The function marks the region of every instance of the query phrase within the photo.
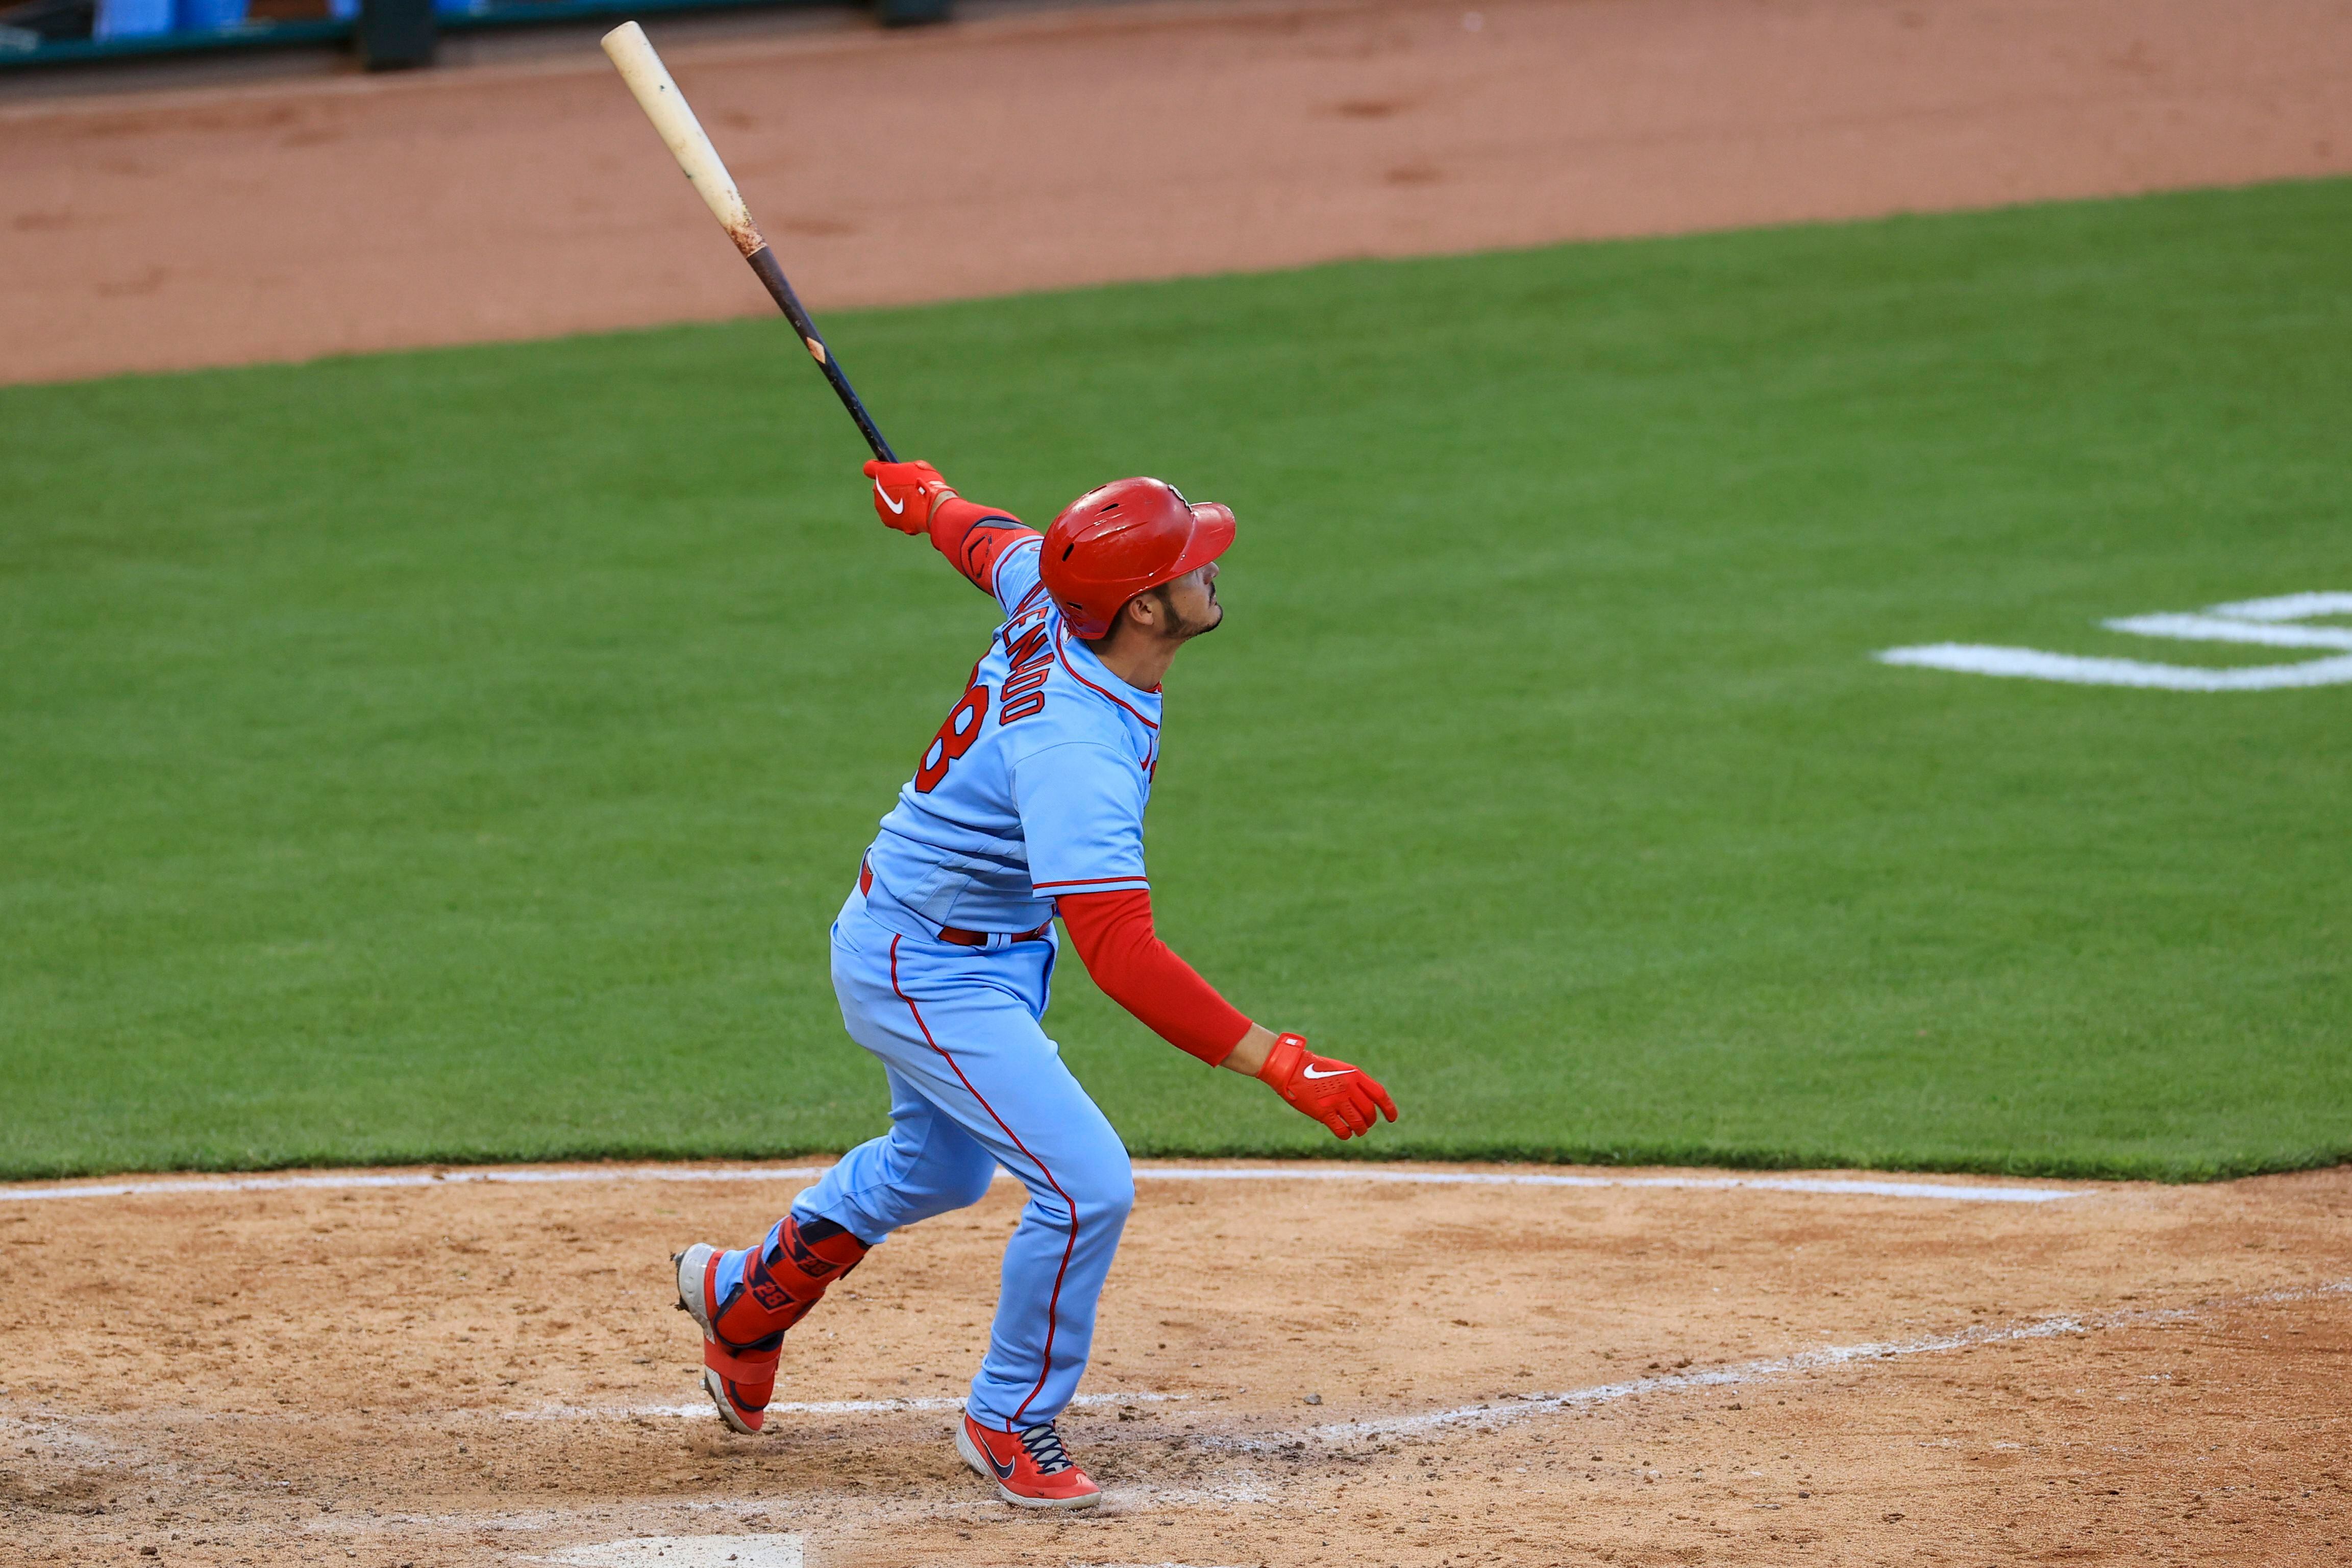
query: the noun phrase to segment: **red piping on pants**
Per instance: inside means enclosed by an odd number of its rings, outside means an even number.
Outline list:
[[[952,1055],[937,1044],[914,1001],[899,988],[897,963],[899,937],[894,934],[890,950],[890,969],[893,992],[906,1004],[926,1043],[946,1061],[962,1084],[1024,1156],[1032,1160],[1070,1214],[1069,1234],[1049,1300],[1048,1323],[1040,1377],[1007,1423],[1007,1435],[1016,1435],[1016,1423],[1040,1392],[1050,1373],[1053,1344],[1057,1324],[1058,1296],[1074,1249],[1078,1229],[1077,1208],[1044,1164],[1028,1148],[967,1078]]]

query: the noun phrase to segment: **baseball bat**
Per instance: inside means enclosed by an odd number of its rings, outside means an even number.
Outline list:
[[[632,19],[603,37],[602,46],[687,176],[787,319],[854,420],[876,456],[888,462],[896,456],[795,294],[711,142],[638,23]]]

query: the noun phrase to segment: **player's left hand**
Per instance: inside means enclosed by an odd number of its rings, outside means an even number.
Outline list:
[[[933,511],[940,501],[955,495],[933,465],[919,461],[891,463],[871,458],[863,466],[863,472],[874,481],[873,505],[883,524],[911,536],[926,532]]]
[[[1303,1036],[1286,1033],[1278,1036],[1256,1075],[1294,1108],[1323,1124],[1340,1140],[1367,1134],[1381,1113],[1392,1124],[1399,1116],[1393,1100],[1380,1083],[1353,1065],[1311,1052]]]

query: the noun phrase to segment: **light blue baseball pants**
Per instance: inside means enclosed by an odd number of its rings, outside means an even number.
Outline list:
[[[890,1132],[853,1150],[792,1206],[795,1217],[828,1218],[873,1246],[896,1228],[978,1202],[1000,1165],[1025,1186],[1029,1198],[1007,1248],[989,1350],[970,1390],[968,1411],[984,1426],[1013,1432],[1056,1417],[1075,1395],[1089,1353],[1097,1301],[1134,1197],[1130,1162],[1119,1136],[1059,1058],[1058,1047],[1041,1029],[1057,945],[1053,937],[972,949],[900,935],[878,924],[855,889],[832,929],[832,977],[849,1035],[884,1062],[892,1098]]]

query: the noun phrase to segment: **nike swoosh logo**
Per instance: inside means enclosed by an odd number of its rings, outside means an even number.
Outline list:
[[[1011,1479],[1017,1466],[1017,1457],[1013,1460],[1000,1464],[990,1448],[982,1443],[982,1451],[1000,1480]]]
[[[877,480],[876,486],[877,496],[894,515],[903,515],[905,508],[904,502],[894,502]]]
[[[1310,1079],[1324,1079],[1342,1075],[1356,1070],[1349,1067],[1343,1067],[1325,1071],[1318,1071],[1312,1065],[1302,1069],[1302,1076]]]

